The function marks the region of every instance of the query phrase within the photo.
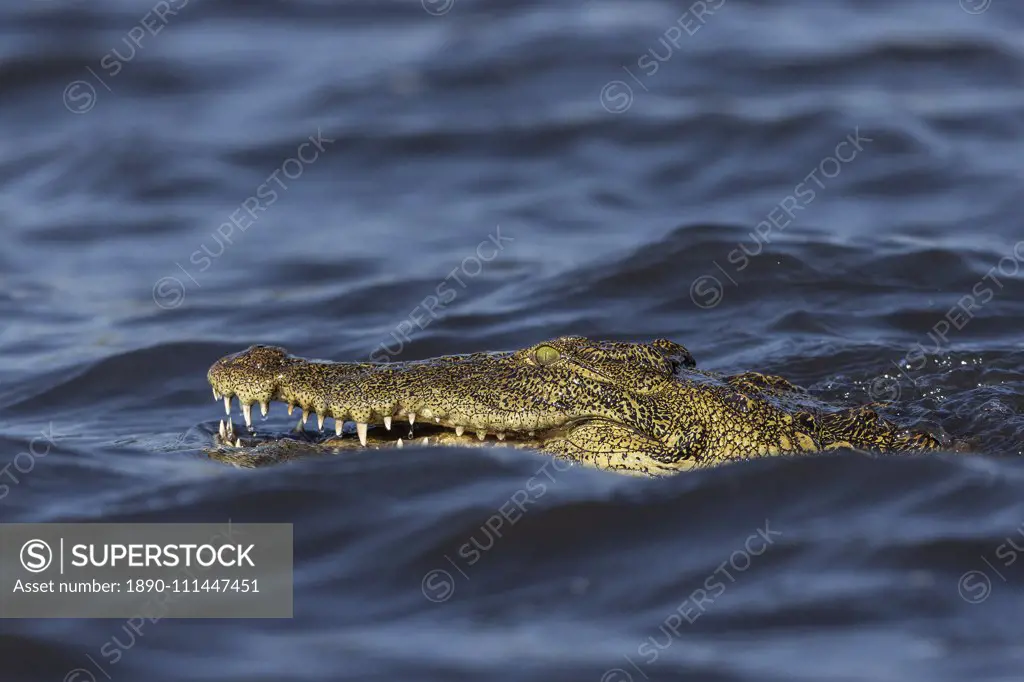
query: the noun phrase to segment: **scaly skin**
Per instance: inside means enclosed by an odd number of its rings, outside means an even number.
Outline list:
[[[662,339],[645,344],[593,341],[580,337],[563,337],[518,351],[441,357],[424,361],[383,364],[316,361],[298,358],[277,347],[256,346],[217,361],[207,373],[216,398],[238,398],[249,424],[249,406],[279,401],[319,419],[334,418],[338,437],[320,443],[324,448],[400,446],[403,442],[392,429],[394,419],[403,418],[420,425],[417,436],[431,444],[464,445],[485,441],[489,433],[513,446],[532,448],[602,468],[638,474],[661,475],[733,460],[770,455],[810,453],[845,447],[881,452],[934,450],[948,445],[927,433],[904,430],[868,408],[840,409],[820,404],[784,379],[754,373],[726,376],[694,369],[696,364],[684,346]],[[309,446],[294,447],[296,440],[277,440],[251,451],[271,461],[286,459]],[[236,463],[245,462],[244,451],[220,449],[220,456]],[[344,420],[356,422],[359,439],[341,435]],[[221,443],[240,443],[231,426]]]

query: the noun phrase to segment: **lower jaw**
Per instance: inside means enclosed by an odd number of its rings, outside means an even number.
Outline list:
[[[324,442],[339,439],[353,430],[362,445],[368,446],[370,431],[376,429],[377,439],[383,442],[393,440],[396,446],[401,447],[403,439],[402,430],[408,422],[408,439],[414,438],[414,426],[417,433],[424,428],[433,430],[423,435],[428,436],[435,430],[452,432],[452,444],[470,444],[473,437],[481,441],[492,439],[503,441],[507,439],[539,441],[536,431],[511,432],[502,427],[496,428],[457,425],[449,422],[445,418],[434,415],[430,409],[422,409],[419,414],[399,408],[393,415],[382,418],[383,423],[362,423],[336,419],[330,415],[330,411],[318,413],[278,398],[262,402],[246,403],[236,395],[220,395],[215,387],[213,392],[216,403],[223,402],[228,417],[226,422],[222,421],[220,426],[221,438],[227,446],[237,443],[238,428],[232,424],[233,401],[237,400],[247,430],[254,436],[254,419],[261,411],[265,420],[274,404],[286,407],[289,415],[302,414],[295,431],[304,431],[307,424],[316,425],[323,435],[326,420],[330,419],[334,423],[335,438],[324,438]],[[225,424],[232,433],[230,437],[224,435]],[[381,431],[390,434],[382,437]]]
[[[299,427],[287,433],[257,430],[229,419],[220,423],[218,431],[214,433],[214,445],[219,448],[254,448],[275,443],[290,446],[310,445],[320,448],[336,449],[383,448],[399,448],[409,445],[468,447],[505,446],[528,448],[541,448],[545,440],[549,437],[548,433],[507,432],[499,434],[454,429],[427,423],[420,424],[394,423],[389,431],[382,425],[369,426],[365,433],[365,444],[361,439],[355,424],[347,421],[340,436],[333,431],[311,430]]]

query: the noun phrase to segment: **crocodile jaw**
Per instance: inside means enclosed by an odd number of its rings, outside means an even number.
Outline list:
[[[252,406],[257,403],[265,416],[272,401],[286,404],[290,413],[297,408],[302,411],[302,425],[313,414],[322,430],[326,418],[333,418],[336,434],[341,435],[343,421],[354,421],[360,441],[366,446],[369,425],[380,425],[390,431],[395,418],[452,429],[458,437],[468,431],[483,441],[490,432],[503,441],[507,435],[515,439],[543,441],[543,434],[579,419],[566,413],[556,400],[546,401],[541,390],[513,403],[492,376],[506,372],[508,353],[477,354],[465,356],[448,356],[420,362],[398,363],[342,363],[300,359],[274,346],[255,346],[217,361],[207,373],[216,400],[223,400],[229,415],[231,398],[237,398],[247,425],[252,426]],[[515,379],[532,383],[528,371],[518,367]]]

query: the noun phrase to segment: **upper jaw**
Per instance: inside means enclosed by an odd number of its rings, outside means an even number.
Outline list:
[[[216,400],[223,400],[229,415],[231,397],[238,397],[247,426],[252,424],[252,404],[259,404],[263,415],[267,414],[271,401],[279,401],[288,406],[290,415],[296,406],[303,411],[303,424],[310,415],[315,415],[322,430],[325,418],[333,418],[336,433],[340,435],[344,420],[355,421],[360,440],[366,444],[368,425],[382,425],[390,431],[394,418],[407,419],[411,425],[418,419],[455,430],[458,435],[468,431],[482,440],[491,432],[502,441],[508,433],[532,438],[536,433],[559,427],[570,421],[569,414],[539,403],[535,409],[503,410],[494,397],[495,381],[488,382],[484,367],[502,358],[473,356],[464,363],[458,358],[443,358],[433,362],[380,364],[309,361],[289,355],[280,348],[255,347],[221,359],[211,367],[208,376]]]

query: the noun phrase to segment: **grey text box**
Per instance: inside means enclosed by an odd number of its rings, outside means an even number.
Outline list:
[[[146,618],[154,621],[165,618],[291,618],[293,614],[293,529],[291,524],[225,524],[0,524],[0,618]]]

